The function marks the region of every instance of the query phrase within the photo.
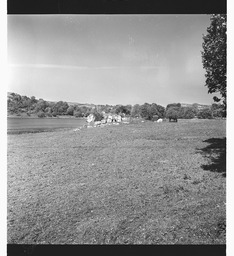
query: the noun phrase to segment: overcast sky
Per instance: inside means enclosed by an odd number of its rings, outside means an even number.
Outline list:
[[[9,78],[8,91],[28,96],[35,96],[46,100],[101,104],[132,104],[155,103],[165,106],[173,102],[211,104],[213,95],[208,94],[205,85],[205,72],[202,66],[201,54],[202,48],[202,37],[210,23],[210,15],[8,15],[8,52]]]

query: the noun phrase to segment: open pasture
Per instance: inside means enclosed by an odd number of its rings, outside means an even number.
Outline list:
[[[225,244],[226,215],[225,211],[226,181],[226,120],[179,120],[178,124],[166,122],[160,123],[146,122],[133,123],[86,129],[82,129],[78,131],[69,130],[39,133],[13,134],[8,135],[8,217],[8,243],[53,244],[205,244]]]

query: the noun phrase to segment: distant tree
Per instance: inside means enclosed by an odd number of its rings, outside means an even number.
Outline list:
[[[57,103],[53,105],[52,110],[52,111],[58,115],[65,115],[67,110],[69,106],[67,102],[60,101],[58,102]]]
[[[223,113],[223,109],[217,109],[213,111],[212,112],[212,117],[215,118],[220,118],[224,116]]]
[[[44,111],[45,113],[50,114],[52,113],[52,111],[51,107],[46,107],[46,109]]]
[[[45,113],[43,111],[39,111],[37,115],[39,118],[44,118],[45,117]]]
[[[36,96],[31,96],[30,101],[31,104],[37,103],[38,100],[34,97]]]
[[[55,110],[52,111],[52,116],[56,117],[58,114],[59,113]]]
[[[79,117],[83,117],[83,114],[81,110],[80,109],[76,109],[75,111],[74,109],[73,115],[78,118]]]
[[[196,114],[196,110],[192,107],[181,107],[179,110],[179,118],[185,119],[189,119],[194,118]]]
[[[69,115],[73,116],[74,112],[74,107],[73,106],[69,106],[66,112],[67,115]]]
[[[187,119],[191,119],[195,117],[195,112],[193,108],[192,107],[188,107],[185,109],[184,116],[183,118]]]
[[[220,118],[225,116],[225,112],[224,107],[222,104],[213,103],[211,107],[212,115],[214,118]]]
[[[118,114],[130,115],[131,111],[131,105],[123,106],[125,105],[117,105],[115,109],[115,113]]]
[[[97,121],[101,121],[103,118],[103,117],[102,113],[98,112],[96,109],[91,113],[93,114],[95,119],[93,120]]]
[[[165,107],[161,106],[162,105],[157,105],[157,109],[159,114],[159,118],[163,118],[165,115]]]
[[[156,104],[157,103],[148,104],[150,103],[145,103],[139,107],[139,112],[141,117],[147,120],[150,120],[155,119],[155,116],[158,116],[158,118],[163,118],[165,114],[165,108],[161,106]]]
[[[149,116],[151,121],[153,118],[153,117],[161,115],[160,114],[158,111],[158,105],[156,103],[152,103],[149,107],[148,109],[149,111]]]
[[[134,117],[140,117],[140,105],[138,104],[136,104],[132,107],[131,112],[131,116]]]
[[[170,119],[169,120],[169,121],[173,119],[173,120],[177,121],[179,114],[179,108],[177,107],[169,107],[166,112],[166,118]]]
[[[218,102],[222,99],[225,108],[226,110],[226,66],[227,36],[226,32],[227,30],[226,26],[227,18],[226,14],[212,14],[210,20],[211,18],[211,23],[207,30],[207,34],[203,36],[203,42],[202,46],[203,46],[202,58],[203,66],[206,71],[206,84],[204,85],[208,87],[208,93],[220,93],[221,99],[216,96],[213,97],[214,101]]]
[[[144,103],[144,104],[140,106],[140,113],[141,117],[147,120],[150,120],[151,118],[150,109],[151,107],[149,103]]]
[[[43,111],[43,113],[48,106],[49,106],[48,102],[43,100],[44,99],[40,99],[36,104],[35,108],[36,112],[37,112]]]
[[[201,109],[198,113],[197,117],[200,119],[212,119],[212,113],[211,109],[207,108],[203,108],[205,109]]]
[[[175,108],[179,109],[181,107],[181,103],[170,103],[172,104],[168,104],[166,107],[166,111],[167,110],[172,107]]]

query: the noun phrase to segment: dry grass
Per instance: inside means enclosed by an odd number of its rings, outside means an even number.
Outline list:
[[[225,244],[225,210],[226,183],[224,163],[225,120],[202,120],[173,123],[165,122],[160,124],[148,122],[98,128],[85,129],[75,132],[71,130],[30,134],[8,135],[8,243],[37,244],[183,244]]]

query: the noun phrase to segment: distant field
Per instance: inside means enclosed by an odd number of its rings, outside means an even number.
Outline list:
[[[81,118],[7,118],[7,128],[8,134],[27,133],[27,132],[31,133],[43,131],[49,131],[57,129],[70,128],[77,128],[85,124],[85,119]]]
[[[67,130],[54,132],[15,134],[8,135],[8,214],[7,218],[8,228],[8,243],[51,244],[185,244],[225,244],[226,232],[226,120],[179,120],[178,124],[166,122],[160,123],[146,122],[142,123],[114,125],[100,128],[85,128],[79,131]]]

